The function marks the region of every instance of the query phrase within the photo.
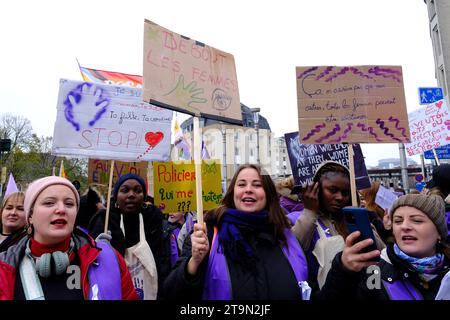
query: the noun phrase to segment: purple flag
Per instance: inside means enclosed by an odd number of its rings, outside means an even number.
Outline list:
[[[12,173],[10,173],[7,186],[4,197],[5,199],[10,193],[17,192],[19,191],[16,184],[13,176]]]

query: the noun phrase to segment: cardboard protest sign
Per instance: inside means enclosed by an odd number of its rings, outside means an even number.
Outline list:
[[[89,159],[88,166],[88,184],[95,184],[108,185],[110,168],[109,169],[110,161],[106,160],[94,159]],[[130,173],[136,174],[141,177],[146,181],[147,177],[148,162],[127,162],[115,161],[114,164],[112,186],[123,175]]]
[[[404,145],[409,156],[422,153],[428,150],[449,144],[450,142],[450,116],[445,99],[428,105],[408,114],[412,140],[411,143]]]
[[[349,169],[348,152],[347,144],[299,144],[299,132],[285,134],[285,139],[294,179],[296,185],[301,185],[305,183],[311,183],[315,172],[322,162],[329,160],[336,161]],[[357,191],[371,186],[360,145],[353,145],[354,153],[354,160],[356,184]]]
[[[235,63],[233,55],[224,52],[166,29],[150,21],[146,20],[144,24],[144,59],[143,63],[144,93],[143,100],[156,105],[197,116],[214,119],[237,124],[242,124],[242,119]]]
[[[164,213],[196,211],[196,199],[195,166],[193,161],[185,161],[181,162],[153,162],[154,191],[154,197],[155,205],[159,207]],[[209,210],[218,207],[222,199],[221,178],[221,166],[219,160],[202,160],[202,172],[201,176],[202,182],[203,210]]]
[[[324,66],[320,67],[296,67],[297,83],[297,92],[300,138],[301,144],[334,144],[346,142],[351,143],[394,143],[409,142],[410,138],[401,67],[397,66],[361,66],[343,67]]]
[[[80,156],[102,159],[112,159],[126,161],[164,161],[169,159],[170,155],[171,129],[172,111],[141,102],[142,89],[128,87],[76,81],[72,81],[61,79],[57,108],[57,117],[54,129],[52,153],[57,155]]]

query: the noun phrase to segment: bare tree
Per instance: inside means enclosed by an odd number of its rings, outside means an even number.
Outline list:
[[[30,120],[25,117],[9,114],[8,113],[1,116],[0,121],[0,134],[1,138],[11,139],[11,150],[17,147],[24,151],[28,150],[29,143],[31,139],[33,131]]]

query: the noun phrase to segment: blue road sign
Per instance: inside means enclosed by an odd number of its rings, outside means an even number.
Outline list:
[[[438,158],[441,159],[450,159],[450,145],[446,145],[446,146],[435,148],[436,153]],[[432,150],[428,150],[424,152],[424,158],[427,159],[435,159],[434,155]]]
[[[443,92],[442,88],[438,87],[431,87],[427,88],[423,87],[419,87],[419,103],[422,105],[430,104],[443,99]]]
[[[415,185],[417,191],[421,192],[425,186],[425,183],[423,182],[416,182]]]

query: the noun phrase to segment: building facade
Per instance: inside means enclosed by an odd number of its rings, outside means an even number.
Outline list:
[[[449,106],[450,63],[450,0],[424,0],[428,10],[429,24],[430,35],[432,42],[435,64],[435,73],[438,85],[443,88],[443,92],[448,106]]]

